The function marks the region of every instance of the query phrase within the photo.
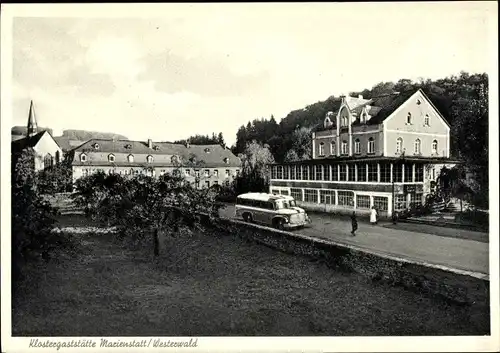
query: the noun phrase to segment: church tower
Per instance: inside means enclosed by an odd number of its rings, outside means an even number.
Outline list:
[[[30,137],[36,134],[38,129],[35,113],[33,102],[34,101],[31,101],[30,105],[28,121],[27,128],[27,136]]]

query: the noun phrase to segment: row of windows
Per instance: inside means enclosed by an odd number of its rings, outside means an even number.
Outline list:
[[[411,113],[409,112],[408,111],[406,123],[408,125],[412,125],[413,123],[413,117]],[[428,114],[426,114],[424,118],[424,126],[430,126],[430,118]]]
[[[291,196],[297,201],[302,202],[336,205],[354,208],[354,191],[337,190],[313,189],[307,188],[303,189],[299,188],[291,188],[290,191]],[[388,211],[388,197],[380,196],[373,196],[373,206],[381,211]],[[369,195],[356,195],[356,209],[370,209],[371,201]]]
[[[423,182],[424,176],[424,168],[422,164],[393,164],[392,179],[391,178],[391,164],[359,163],[351,164],[329,165],[316,165],[302,166],[298,165],[284,166],[272,166],[271,171],[271,179],[294,180],[313,180],[324,181],[379,182],[386,183],[393,182]]]
[[[371,154],[375,153],[375,142],[374,138],[370,137],[367,143],[367,154]],[[340,150],[341,155],[348,155],[348,142],[344,140],[341,144],[341,152]],[[360,144],[360,140],[357,138],[354,142],[354,154],[361,154]],[[318,153],[319,156],[325,156],[325,145],[322,141],[317,148],[319,148]],[[330,144],[330,155],[336,155],[336,144],[332,141]]]
[[[375,153],[375,142],[373,138],[369,138],[367,145],[367,153],[371,154]],[[421,140],[417,138],[414,142],[414,146],[413,150],[414,154],[421,154]],[[403,138],[398,138],[396,142],[396,153],[401,153],[403,150]],[[348,155],[348,141],[342,141],[340,153],[342,155]],[[354,154],[361,154],[360,144],[360,140],[357,138],[354,142]],[[325,156],[325,143],[321,142],[318,146],[318,156]],[[436,154],[438,150],[438,140],[433,140],[431,147],[431,153]],[[336,155],[336,144],[332,141],[330,144],[330,155]]]
[[[124,175],[128,175],[135,174],[133,175],[143,174],[150,175],[148,174],[154,175],[154,172],[147,169],[133,169],[131,170],[119,170],[117,174]],[[84,176],[99,171],[105,171],[101,168],[86,168],[81,170]],[[184,175],[189,176],[193,175],[190,169],[184,169]],[[210,170],[208,169],[204,171],[204,177],[210,177]],[[225,170],[225,177],[229,178],[231,174],[231,170]],[[193,170],[195,176],[200,178],[200,170]],[[167,173],[167,169],[161,169],[159,173],[161,175]],[[174,169],[172,172],[173,175],[179,175],[179,170]],[[218,170],[214,170],[213,174],[216,178],[219,175]],[[110,174],[116,173],[115,169],[109,169],[108,172]],[[238,174],[239,170],[235,170],[234,175]],[[218,183],[215,180],[214,183]]]
[[[417,138],[414,142],[414,148],[413,150],[414,154],[420,154],[421,152],[421,140]],[[401,153],[403,150],[403,140],[402,138],[398,138],[396,142],[396,153]],[[438,150],[438,141],[434,139],[431,145],[431,152],[432,154],[436,154]]]

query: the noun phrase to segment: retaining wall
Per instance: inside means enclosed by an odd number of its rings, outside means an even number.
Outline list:
[[[489,280],[460,271],[455,272],[437,267],[431,267],[424,264],[413,263],[405,260],[371,253],[366,250],[347,245],[310,237],[296,233],[277,230],[270,228],[228,219],[223,219],[221,229],[223,231],[289,253],[305,256],[325,262],[329,266],[356,272],[375,280],[405,287],[414,290],[444,297],[455,302],[466,304],[481,303],[489,303]]]

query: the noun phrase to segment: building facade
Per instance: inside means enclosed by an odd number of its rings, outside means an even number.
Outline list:
[[[108,174],[135,175],[143,174],[151,176],[158,176],[168,173],[180,173],[198,188],[208,187],[216,185],[229,185],[239,173],[241,166],[241,161],[230,150],[219,145],[184,145],[161,142],[120,140],[98,139],[92,139],[71,150],[73,183],[81,177],[101,171]]]
[[[31,101],[29,112],[27,127],[27,135],[24,137],[14,139],[11,143],[11,149],[12,161],[13,167],[24,150],[28,149],[32,149],[34,153],[33,167],[35,171],[40,171],[50,167],[63,160],[63,152],[61,148],[49,131],[38,131],[38,126],[33,101]]]
[[[369,99],[361,97],[343,97],[339,111],[327,113],[323,125],[314,130],[312,136],[313,155],[311,160],[274,165],[271,169],[270,192],[291,195],[305,208],[330,212],[350,213],[354,211],[368,214],[371,207],[375,206],[381,216],[389,217],[396,211],[424,203],[426,195],[432,192],[441,168],[445,166],[450,167],[459,162],[450,159],[450,126],[421,89]]]

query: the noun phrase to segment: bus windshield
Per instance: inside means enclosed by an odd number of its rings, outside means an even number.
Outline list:
[[[294,207],[296,207],[296,204],[294,200],[280,200],[276,201],[276,209],[286,209]]]

